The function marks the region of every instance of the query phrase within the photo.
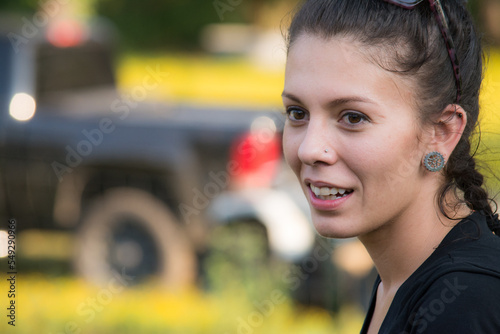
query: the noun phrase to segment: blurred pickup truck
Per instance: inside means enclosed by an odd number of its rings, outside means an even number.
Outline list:
[[[282,167],[280,140],[282,115],[271,111],[234,110],[219,108],[195,108],[148,102],[148,93],[168,78],[167,69],[156,67],[145,68],[143,81],[126,94],[116,89],[113,65],[113,38],[107,29],[97,24],[85,28],[69,21],[26,35],[26,29],[0,31],[0,207],[1,221],[16,218],[18,230],[63,230],[77,233],[73,255],[75,270],[84,277],[99,284],[106,284],[115,272],[125,272],[139,282],[155,275],[167,285],[194,283],[197,279],[212,226],[244,220],[256,221],[264,227],[270,252],[295,262],[308,254],[314,241],[314,235],[307,219],[287,192],[273,188]]]

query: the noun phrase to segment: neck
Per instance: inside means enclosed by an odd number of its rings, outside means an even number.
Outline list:
[[[379,229],[359,237],[360,241],[363,243],[375,264],[383,285],[384,291],[394,291],[431,255],[458,220],[446,218],[432,201],[426,207],[420,206],[407,210],[405,214],[386,224]],[[466,217],[471,211],[461,209],[451,218]]]

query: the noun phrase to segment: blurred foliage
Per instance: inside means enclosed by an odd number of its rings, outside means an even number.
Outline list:
[[[265,4],[275,2],[279,0],[254,0],[250,1],[236,0],[217,0],[213,1],[199,0],[144,0],[140,1],[128,0],[81,0],[74,2],[61,1],[65,6],[82,7],[81,2],[85,3],[85,7],[92,7],[91,13],[108,18],[116,25],[122,38],[122,45],[129,50],[137,48],[145,50],[171,49],[195,50],[199,49],[199,35],[203,27],[212,23],[251,23],[255,21],[260,10]],[[0,11],[35,13],[47,0],[1,0],[0,5]]]
[[[84,15],[93,14],[94,11],[91,9],[95,6],[95,2],[100,0],[80,0],[76,1],[72,0],[2,0],[0,3],[0,11],[16,13],[21,13],[26,14],[30,13],[33,14],[38,11],[39,11],[41,7],[47,3],[51,2],[55,2],[55,8],[62,8],[62,6],[73,9],[77,12],[78,15]]]
[[[199,0],[193,0],[189,1],[181,0],[160,1],[154,0],[144,0],[140,1],[130,0],[102,0],[96,3],[96,12],[114,22],[123,37],[123,42],[127,48],[135,48],[148,49],[163,48],[167,49],[178,48],[192,49],[197,47],[199,31],[207,24],[218,21],[218,17],[211,1]],[[237,21],[241,21],[241,11],[236,11],[231,17]]]
[[[264,226],[256,222],[246,222],[242,221],[223,226],[219,226],[214,229],[210,238],[210,251],[204,262],[206,269],[206,285],[210,291],[223,291],[229,288],[243,291],[251,299],[260,299],[269,294],[275,288],[286,290],[285,283],[280,284],[281,273],[290,265],[270,256],[266,231]]]
[[[288,265],[271,257],[267,245],[267,236],[261,225],[247,222],[242,222],[215,228],[205,265],[206,289],[203,291],[193,286],[179,290],[169,290],[159,285],[153,280],[146,284],[129,286],[128,280],[113,279],[103,287],[94,286],[81,280],[64,275],[56,275],[40,268],[41,274],[29,269],[25,258],[20,259],[20,270],[16,282],[16,299],[17,316],[15,329],[4,322],[0,323],[0,334],[30,334],[34,333],[55,334],[135,334],[139,333],[220,334],[244,333],[251,334],[292,333],[303,334],[340,334],[359,332],[363,319],[363,311],[346,305],[339,313],[334,314],[318,307],[298,306],[289,296],[290,290],[281,279],[281,275]],[[1,274],[0,290],[8,292],[8,280]],[[5,297],[0,303],[0,307],[5,308],[8,301]],[[5,258],[0,260],[0,268],[6,268]],[[37,245],[24,245],[34,249]]]
[[[33,12],[37,10],[39,1],[35,0],[2,0],[0,3],[0,10],[3,11],[26,12]]]
[[[255,306],[255,301],[247,298],[238,289],[215,295],[204,294],[196,290],[172,291],[165,291],[154,285],[147,285],[134,289],[125,289],[111,293],[106,289],[99,289],[78,280],[66,278],[54,278],[49,280],[43,276],[29,275],[31,276],[19,276],[18,288],[19,294],[16,300],[18,316],[15,329],[6,325],[6,321],[0,322],[0,333],[31,334],[35,333],[52,334],[70,333],[91,334],[126,334],[149,333],[208,334],[239,333],[266,334],[277,333],[316,334],[355,333],[359,331],[363,316],[358,310],[346,308],[335,319],[326,311],[316,308],[300,308],[293,305],[290,300],[285,298],[283,302],[265,311]],[[271,296],[267,295],[264,299],[259,299],[260,304]],[[2,292],[6,288],[2,282]]]
[[[199,50],[199,35],[201,31],[207,24],[216,23],[256,23],[258,19],[267,4],[286,0],[254,0],[250,1],[238,0],[148,0],[137,1],[131,0],[78,0],[78,6],[83,1],[87,7],[92,7],[91,12],[109,19],[116,25],[122,38],[122,45],[127,49],[158,50],[162,49],[173,50]],[[1,0],[0,5],[0,11],[35,12],[46,0]],[[486,0],[468,0],[468,6],[478,22],[482,22],[480,15],[480,7]],[[280,21],[281,17],[276,17],[276,24]]]
[[[154,279],[140,285],[133,285],[133,277],[122,279],[112,279],[103,286],[99,287],[72,276],[67,271],[55,270],[55,262],[49,268],[44,265],[54,261],[72,261],[67,245],[65,250],[66,258],[58,249],[74,238],[69,234],[65,239],[60,232],[50,238],[56,250],[50,250],[37,242],[32,234],[24,232],[19,235],[22,252],[18,259],[19,271],[16,277],[16,327],[8,326],[6,321],[0,323],[0,334],[30,334],[34,333],[53,334],[135,334],[139,333],[218,334],[269,334],[273,333],[322,334],[342,334],[359,332],[365,313],[357,307],[346,305],[335,313],[319,307],[298,305],[290,296],[292,288],[282,280],[283,274],[291,265],[274,258],[268,248],[267,234],[263,226],[253,221],[239,221],[229,225],[214,227],[211,237],[210,250],[204,259],[205,289],[193,286],[175,290],[166,288]],[[0,260],[0,291],[8,291],[8,282],[5,275],[7,264],[6,257]],[[9,298],[0,299],[0,307],[6,309]],[[41,249],[39,253],[32,252]]]
[[[96,13],[108,18],[114,22],[123,36],[126,48],[155,49],[173,49],[196,50],[199,46],[199,35],[201,31],[207,24],[216,23],[250,23],[254,21],[259,10],[263,3],[276,1],[274,0],[255,0],[251,1],[235,0],[218,0],[214,1],[198,0],[171,0],[167,1],[147,0],[138,1],[132,0],[99,0],[96,4]]]

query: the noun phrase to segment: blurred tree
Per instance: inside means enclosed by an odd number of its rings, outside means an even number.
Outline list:
[[[223,0],[208,1],[204,0],[170,0],[166,1],[148,0],[137,1],[133,0],[101,0],[96,2],[96,10],[97,14],[107,17],[116,24],[123,37],[124,46],[128,48],[157,49],[165,48],[174,49],[197,49],[199,44],[199,33],[206,24],[218,23],[251,22],[256,5],[263,1]]]
[[[251,23],[255,22],[264,5],[282,0],[160,0],[144,0],[140,1],[128,0],[81,0],[73,2],[65,0],[0,0],[0,11],[6,12],[33,13],[40,9],[48,1],[58,2],[64,6],[68,5],[79,10],[84,9],[85,13],[76,13],[82,17],[90,13],[108,18],[116,25],[122,37],[123,47],[130,49],[135,48],[152,50],[157,49],[197,49],[199,45],[199,35],[204,26],[213,23]]]
[[[17,12],[21,11],[28,12],[33,12],[37,10],[39,1],[35,0],[2,0],[0,3],[0,11],[13,11]]]
[[[199,46],[199,35],[204,26],[213,23],[253,23],[262,21],[262,17],[268,15],[270,10],[274,12],[273,8],[270,4],[279,3],[293,7],[295,1],[279,0],[143,0],[139,1],[131,0],[78,0],[78,4],[85,3],[85,7],[91,8],[89,12],[109,18],[117,27],[122,37],[123,46],[128,49],[156,50],[161,49],[171,49],[197,50]],[[496,41],[500,39],[500,29],[496,23],[498,10],[492,10],[500,7],[500,0],[468,0],[468,6],[485,32],[488,40]],[[48,0],[0,0],[0,11],[34,12]],[[67,4],[67,0],[51,0]],[[277,23],[282,18],[278,16]]]
[[[268,4],[281,3],[293,7],[296,1],[278,0],[168,0],[161,1],[151,0],[135,1],[131,0],[95,0],[97,13],[111,19],[117,26],[124,37],[124,43],[127,48],[158,49],[164,48],[185,49],[197,49],[199,45],[199,33],[205,25],[212,23],[253,23],[261,21],[263,13],[273,8]],[[468,0],[467,5],[481,28],[486,33],[486,40],[490,41],[497,40],[500,33],[496,31],[496,17],[491,9],[500,8],[500,0]],[[26,2],[33,2],[33,0],[22,0]],[[277,21],[282,18],[278,16]]]
[[[79,15],[85,15],[92,14],[92,9],[95,5],[94,3],[100,0],[81,0],[77,1],[59,0],[1,0],[0,5],[0,11],[5,12],[16,12],[33,13],[41,9],[40,8],[49,3],[54,3],[54,8],[70,7],[79,11],[80,11]]]

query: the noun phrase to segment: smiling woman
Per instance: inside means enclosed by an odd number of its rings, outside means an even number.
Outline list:
[[[370,308],[361,333],[500,333],[500,321],[493,310],[500,307],[500,238],[500,223],[483,185],[483,176],[476,170],[474,158],[470,153],[470,137],[476,127],[479,110],[478,99],[481,82],[482,58],[480,43],[470,17],[462,1],[390,1],[308,0],[297,12],[290,26],[288,37],[288,52],[283,99],[287,116],[283,137],[285,158],[297,176],[310,205],[313,223],[320,235],[335,238],[358,237],[370,254],[379,274],[375,284]]]
[[[301,179],[304,189],[309,196],[315,225],[320,234],[331,237],[351,237],[363,234],[382,225],[411,201],[422,191],[422,184],[412,182],[420,174],[418,166],[413,166],[412,175],[399,181],[406,183],[396,191],[386,192],[388,175],[396,174],[402,163],[406,162],[415,151],[424,151],[424,142],[416,140],[419,128],[416,123],[415,112],[406,99],[411,90],[401,79],[365,59],[362,52],[367,52],[366,48],[344,39],[333,39],[327,43],[315,36],[303,35],[296,42],[289,55],[285,85],[284,102],[287,107],[288,121],[284,134],[285,152],[288,162]],[[319,188],[323,191],[334,188],[345,189],[344,196],[334,200],[318,198],[313,191]],[[338,219],[349,221],[349,224],[335,224]],[[362,208],[362,212],[347,209]],[[386,202],[394,203],[386,208]]]

